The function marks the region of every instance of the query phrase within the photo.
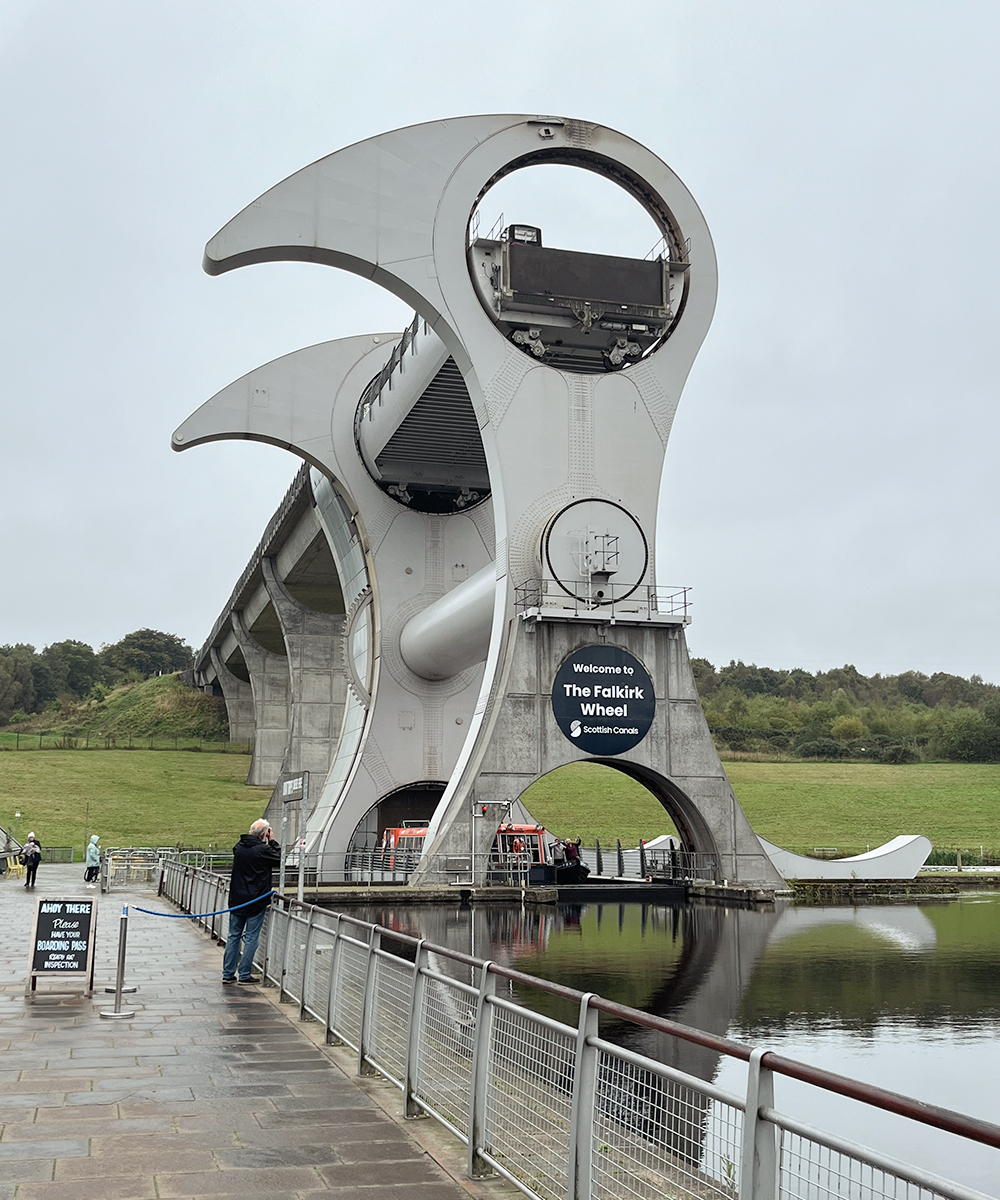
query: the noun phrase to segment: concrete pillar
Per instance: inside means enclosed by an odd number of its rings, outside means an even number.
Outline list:
[[[226,665],[217,647],[213,646],[210,652],[213,667],[226,704],[229,727],[229,741],[250,744],[254,741],[255,721],[253,695],[251,685],[237,677]],[[204,689],[211,692],[211,684]]]
[[[263,649],[249,634],[240,611],[233,611],[231,617],[233,632],[242,652],[248,669],[253,697],[254,717],[254,734],[253,755],[247,784],[260,786],[273,786],[279,779],[289,737],[289,674],[286,658]]]
[[[472,789],[454,791],[440,817],[438,831],[411,882],[435,884],[446,881],[440,865],[447,857],[468,854],[472,836],[477,856],[489,853],[505,801],[516,799],[528,785],[553,769],[585,758],[621,771],[641,783],[659,800],[681,834],[686,849],[718,855],[720,879],[770,886],[783,882],[753,832],[724,771],[702,710],[688,656],[684,627],[643,621],[589,622],[584,617],[515,624],[509,649],[505,686],[492,713],[490,734]],[[558,668],[571,652],[593,644],[618,645],[644,664],[653,684],[657,711],[648,735],[630,751],[605,759],[585,755],[560,731],[553,714],[551,692]],[[485,802],[488,815],[474,818],[470,814]]]
[[[318,800],[322,783],[330,767],[342,724],[348,686],[344,660],[344,614],[325,614],[307,608],[291,595],[277,576],[273,558],[264,557],[261,562],[264,585],[280,623],[287,656],[287,668],[290,685],[289,734],[281,771],[286,775],[308,770],[315,781],[313,796]]]

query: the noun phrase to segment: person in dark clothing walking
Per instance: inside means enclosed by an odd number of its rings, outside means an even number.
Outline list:
[[[35,886],[35,879],[41,856],[41,846],[32,831],[22,849],[21,860],[26,868],[26,881],[24,886],[33,890]]]
[[[272,870],[280,865],[281,851],[279,843],[272,838],[273,831],[266,821],[262,819],[254,822],[233,848],[234,857],[229,898],[230,906],[237,909],[229,913],[229,931],[223,961],[223,984],[258,983],[261,977],[252,974],[254,957],[272,889]],[[242,954],[240,948],[241,939],[243,943]],[[258,899],[258,903],[246,903]]]

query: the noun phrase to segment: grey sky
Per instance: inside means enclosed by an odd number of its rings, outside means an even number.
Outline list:
[[[81,639],[96,646],[146,624],[202,642],[297,465],[279,450],[236,442],[171,453],[170,431],[208,396],[255,365],[317,340],[401,326],[407,310],[369,283],[305,263],[255,266],[212,280],[199,268],[204,242],[241,207],[290,172],[350,142],[405,124],[476,111],[559,113],[605,122],[646,143],[675,169],[701,204],[717,245],[721,284],[718,316],[685,391],[666,463],[659,580],[694,586],[693,653],[815,669],[853,661],[862,671],[943,670],[1000,680],[997,625],[998,395],[998,6],[987,3],[680,2],[614,7],[588,0],[533,5],[259,2],[6,2],[0,10],[0,279],[0,511],[3,517],[0,642]],[[536,208],[556,243],[582,245],[618,207],[565,171],[565,194],[539,176]],[[626,212],[598,247],[641,242],[645,226]],[[533,221],[528,192],[510,189],[507,216]]]

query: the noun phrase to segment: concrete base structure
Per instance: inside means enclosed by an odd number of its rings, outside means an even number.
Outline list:
[[[493,717],[488,746],[477,774],[470,803],[457,799],[442,816],[437,837],[427,850],[418,873],[419,883],[442,883],[447,878],[441,869],[449,856],[468,855],[474,836],[477,856],[488,854],[507,803],[548,772],[573,762],[590,761],[618,770],[641,783],[658,799],[679,830],[686,849],[718,856],[721,879],[765,886],[781,884],[781,876],[762,849],[728,781],[701,708],[681,624],[626,623],[582,618],[570,621],[528,618],[516,622],[502,698]],[[643,662],[654,683],[657,713],[648,734],[630,752],[607,758],[594,758],[581,753],[557,726],[551,703],[552,682],[561,664],[571,652],[596,644],[619,646]]]

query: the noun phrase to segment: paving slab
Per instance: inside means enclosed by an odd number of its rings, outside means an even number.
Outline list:
[[[174,912],[149,889],[137,887],[104,895],[84,889],[81,867],[43,864],[33,894],[16,880],[0,879],[5,934],[0,947],[0,1166],[0,1200],[167,1200],[269,1197],[360,1197],[364,1200],[453,1200],[514,1194],[504,1181],[465,1181],[459,1142],[427,1135],[430,1121],[402,1122],[400,1092],[384,1081],[357,1077],[354,1056],[324,1043],[316,1025],[297,1021],[297,1008],[277,1004],[273,988],[221,986],[221,948],[188,921],[137,913],[132,905]],[[95,994],[91,997],[23,997],[30,937],[37,899],[98,898]],[[130,905],[127,981],[139,990],[122,999],[136,1014],[129,1020],[103,1020],[99,1013],[113,1004],[102,988],[113,983],[121,904]]]

